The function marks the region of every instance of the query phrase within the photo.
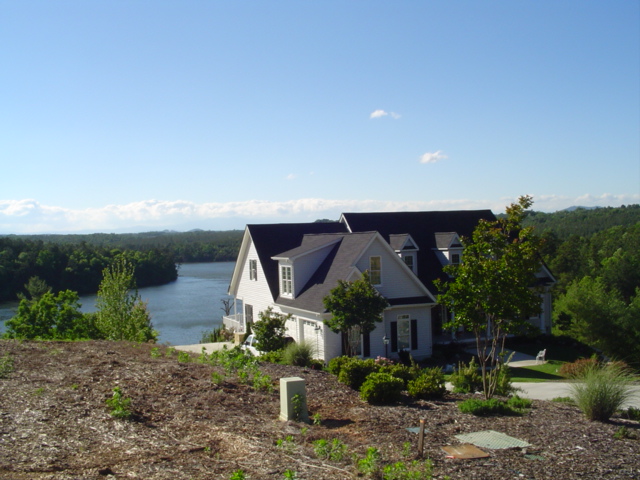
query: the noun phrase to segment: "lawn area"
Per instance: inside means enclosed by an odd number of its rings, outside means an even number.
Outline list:
[[[558,371],[564,362],[554,360],[550,360],[543,364],[525,367],[510,367],[511,381],[514,382],[543,382],[557,380],[567,380],[558,374]]]

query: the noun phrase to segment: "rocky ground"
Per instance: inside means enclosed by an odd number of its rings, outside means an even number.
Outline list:
[[[472,479],[640,479],[640,424],[618,417],[608,423],[588,422],[573,405],[535,401],[530,412],[521,417],[497,417],[479,418],[460,413],[456,403],[465,397],[451,395],[440,401],[405,402],[391,406],[371,406],[361,401],[357,393],[338,383],[330,373],[269,364],[261,365],[262,372],[270,376],[276,388],[272,393],[260,392],[230,376],[217,384],[212,381],[212,371],[222,376],[221,368],[195,362],[179,362],[176,354],[152,357],[152,345],[105,342],[81,342],[73,343],[0,341],[0,359],[11,359],[14,368],[0,381],[0,479],[96,479],[101,478],[176,479],[228,479],[241,468],[249,479],[283,479],[288,469],[299,479],[358,479],[353,457],[364,457],[367,447],[374,446],[382,452],[382,464],[401,461],[407,463],[416,458],[418,435],[406,430],[426,420],[424,455],[433,461],[433,478]],[[460,444],[453,435],[492,429],[531,443],[526,449],[487,450],[489,458],[467,460],[448,458],[441,446]],[[298,375],[306,380],[309,411],[321,419],[320,426],[279,421],[278,378]],[[338,438],[349,448],[343,460],[333,461],[315,457],[313,440]],[[117,385],[131,401],[133,417],[129,420],[113,419],[105,402]],[[627,429],[621,439],[613,437],[623,427]]]

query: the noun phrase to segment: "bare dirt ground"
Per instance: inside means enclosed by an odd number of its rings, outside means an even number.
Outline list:
[[[261,365],[262,372],[271,376],[277,389],[272,393],[258,392],[233,377],[214,385],[211,374],[221,368],[194,362],[178,362],[176,355],[151,358],[152,345],[105,342],[30,342],[0,341],[0,358],[13,358],[13,371],[0,382],[0,479],[229,479],[236,470],[243,469],[248,479],[283,479],[285,470],[295,471],[298,479],[358,479],[352,456],[363,457],[368,446],[374,446],[381,450],[383,463],[414,460],[417,450],[418,435],[405,430],[426,420],[425,455],[433,461],[434,478],[471,479],[640,479],[640,427],[638,422],[615,417],[610,423],[588,422],[574,406],[536,400],[530,412],[521,417],[495,417],[479,418],[460,413],[455,403],[465,397],[451,394],[442,401],[405,402],[391,406],[370,406],[359,399],[358,395],[325,372],[268,364]],[[442,446],[460,444],[454,435],[492,429],[531,443],[526,449],[488,450],[489,458],[469,460],[447,458]],[[278,378],[298,375],[306,380],[309,411],[322,417],[321,426],[279,421]],[[350,453],[341,461],[333,462],[316,458],[312,444],[315,439],[339,439],[347,445]],[[131,401],[132,420],[113,419],[105,402],[117,385]],[[631,438],[614,439],[614,435],[623,425]],[[284,448],[276,442],[291,436]]]

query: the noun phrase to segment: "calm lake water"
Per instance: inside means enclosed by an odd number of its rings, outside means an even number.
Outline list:
[[[221,262],[219,263],[197,263],[180,265],[178,280],[169,284],[138,289],[142,299],[148,303],[148,309],[151,315],[154,328],[159,331],[159,342],[174,345],[199,343],[203,331],[210,330],[221,325],[223,313],[221,299],[226,298],[235,262]],[[17,302],[0,303],[0,332],[4,332],[4,321],[14,316],[18,306]],[[83,312],[95,312],[95,295],[80,296]]]

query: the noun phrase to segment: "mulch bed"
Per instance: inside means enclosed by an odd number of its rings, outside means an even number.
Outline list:
[[[640,479],[640,424],[618,417],[608,423],[588,422],[575,406],[534,400],[533,408],[521,417],[476,417],[460,413],[456,404],[469,396],[450,395],[439,401],[409,401],[390,406],[371,406],[359,399],[359,395],[325,372],[264,363],[260,370],[272,378],[277,389],[271,393],[260,392],[232,377],[214,385],[211,374],[222,369],[194,362],[178,362],[176,354],[152,359],[152,345],[121,342],[30,342],[0,341],[0,358],[11,356],[14,370],[0,382],[0,479],[88,479],[101,478],[175,479],[229,479],[236,470],[243,469],[248,479],[282,479],[287,469],[295,471],[298,479],[318,480],[358,478],[352,456],[364,457],[367,447],[378,447],[384,464],[417,459],[418,435],[406,429],[418,426],[421,418],[426,421],[424,456],[432,460],[434,478],[471,479]],[[531,443],[531,447],[487,451],[489,458],[467,460],[447,458],[442,446],[459,444],[454,435],[492,429]],[[321,426],[279,421],[278,378],[298,375],[306,380],[309,411],[322,419]],[[341,462],[315,458],[313,440],[336,438],[347,444],[349,452]],[[117,385],[131,401],[132,420],[113,419],[105,403]],[[620,428],[625,426],[628,438],[613,438]],[[289,436],[293,439],[283,447],[276,442]]]

